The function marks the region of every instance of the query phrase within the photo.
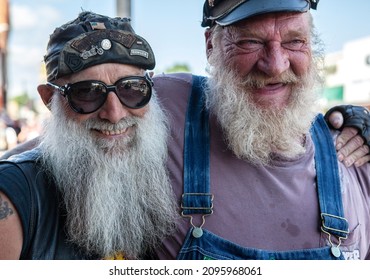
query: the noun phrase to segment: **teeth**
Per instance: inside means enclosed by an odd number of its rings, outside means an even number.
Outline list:
[[[118,130],[100,130],[101,133],[108,136],[117,135],[119,135],[125,133],[127,131],[127,127],[126,129]]]

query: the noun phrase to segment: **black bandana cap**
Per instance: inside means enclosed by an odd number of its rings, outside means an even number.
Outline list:
[[[49,82],[57,79],[61,77],[75,73],[92,66],[107,63],[116,63],[132,65],[136,66],[145,70],[152,70],[155,66],[155,58],[151,47],[146,40],[135,33],[128,18],[112,18],[86,11],[80,13],[77,18],[55,29],[51,35],[47,47],[47,52],[44,57],[44,61],[46,66],[47,79]]]

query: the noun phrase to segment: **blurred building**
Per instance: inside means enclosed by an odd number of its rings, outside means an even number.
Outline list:
[[[342,51],[329,54],[325,57],[325,83],[324,98],[327,102],[325,107],[331,107],[332,105],[345,103],[350,104],[362,105],[370,108],[370,36],[357,40],[348,42],[344,46]]]
[[[8,35],[10,27],[9,17],[9,4],[8,0],[0,0],[0,112],[4,109],[6,104],[7,76],[7,51]]]

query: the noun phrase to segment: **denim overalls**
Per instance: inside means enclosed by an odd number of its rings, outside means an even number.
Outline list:
[[[184,190],[182,198],[182,215],[189,218],[192,226],[176,259],[267,259],[292,259],[344,259],[340,247],[341,240],[347,238],[348,232],[348,223],[344,217],[340,187],[337,158],[331,134],[322,115],[318,115],[311,129],[311,134],[315,147],[315,157],[316,179],[322,224],[321,229],[328,237],[328,246],[319,248],[288,251],[270,251],[243,247],[220,237],[202,228],[207,215],[212,215],[213,209],[213,196],[210,191],[209,154],[210,146],[208,120],[208,112],[204,106],[204,99],[203,88],[206,77],[193,76],[193,85],[188,104],[185,128],[184,159]],[[192,215],[197,215],[203,216],[203,224],[197,227],[192,224]],[[333,237],[334,235],[338,241],[334,242]]]

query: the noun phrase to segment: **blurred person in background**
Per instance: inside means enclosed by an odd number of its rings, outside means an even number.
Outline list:
[[[14,148],[17,146],[18,142],[17,135],[18,137],[19,128],[16,121],[13,121],[8,115],[5,111],[4,111],[0,113],[0,154],[2,154],[9,150]]]

